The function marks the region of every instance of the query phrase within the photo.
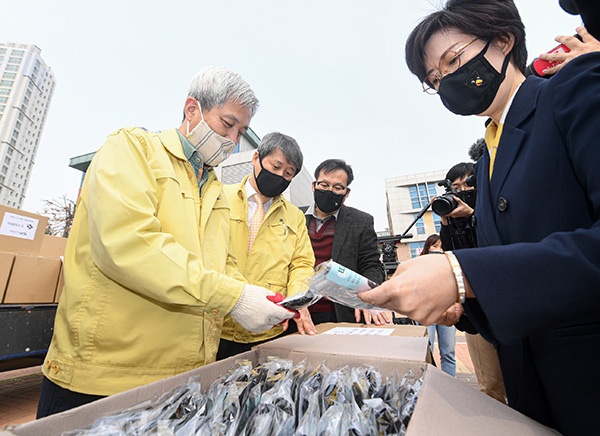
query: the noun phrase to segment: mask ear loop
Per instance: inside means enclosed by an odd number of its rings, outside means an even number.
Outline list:
[[[201,115],[202,121],[204,121],[203,114],[200,103],[196,98],[196,101],[198,105],[198,109]],[[187,124],[186,131],[187,131],[186,135],[189,135],[189,128],[190,122],[191,121],[187,120]]]
[[[197,99],[196,101],[198,105],[198,109],[200,113],[202,120],[203,121],[204,121],[202,109],[199,101]]]

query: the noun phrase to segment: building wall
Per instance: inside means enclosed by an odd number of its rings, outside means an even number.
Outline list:
[[[434,196],[444,193],[444,189],[436,184],[444,179],[447,169],[429,172],[400,176],[386,179],[386,193],[388,218],[390,234],[398,236],[404,233],[414,221],[416,217]],[[439,217],[428,209],[424,214],[408,231],[414,236],[409,239],[403,239],[399,242],[397,252],[399,261],[406,260],[419,254],[427,236],[433,233],[439,233],[441,222]]]
[[[0,43],[0,203],[18,208],[22,206],[25,198],[40,140],[55,85],[53,71],[45,64],[40,55],[40,49],[33,45],[9,43]]]
[[[231,184],[238,183],[247,175],[252,173],[253,169],[251,162],[255,150],[253,147],[251,150],[241,151],[233,154],[225,161],[215,168],[218,178],[225,184]],[[311,173],[303,166],[301,171],[292,181],[290,185],[283,194],[291,203],[304,210],[309,206],[313,199],[311,186],[312,178]]]

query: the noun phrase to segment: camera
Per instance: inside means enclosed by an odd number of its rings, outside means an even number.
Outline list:
[[[452,188],[450,180],[447,179],[438,183],[438,186],[445,187],[446,191],[444,194],[435,198],[431,205],[433,212],[440,216],[445,216],[452,212],[458,205],[456,198],[457,197],[468,204],[470,203],[469,198],[475,193],[471,191],[458,191]],[[475,186],[475,178],[473,175],[468,177],[465,181],[467,185],[472,187]]]
[[[396,236],[394,235],[378,236],[377,239],[380,246],[386,277],[391,277],[399,264],[397,254],[397,243],[403,239],[408,238],[413,238],[412,234],[405,232],[404,234]]]

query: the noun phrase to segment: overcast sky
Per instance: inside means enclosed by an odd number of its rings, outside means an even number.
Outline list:
[[[142,126],[155,131],[179,126],[190,79],[202,66],[221,65],[240,73],[251,85],[262,103],[250,126],[259,136],[278,130],[297,139],[304,153],[306,167],[311,173],[323,159],[342,158],[352,165],[356,176],[347,204],[373,214],[377,231],[387,229],[385,179],[400,175],[447,169],[457,162],[468,160],[467,148],[483,134],[483,118],[454,116],[443,107],[438,97],[423,94],[419,82],[408,71],[404,61],[404,46],[407,36],[418,22],[444,2],[436,0],[390,0],[354,1],[306,0],[299,2],[248,0],[218,1],[111,0],[91,1],[0,0],[0,41],[34,44],[41,48],[43,60],[53,69],[57,82],[24,206],[25,211],[42,212],[43,199],[76,198],[82,173],[68,167],[69,158],[97,150],[109,133],[123,126]],[[515,0],[526,26],[529,60],[555,46],[554,36],[573,33],[580,20],[561,11],[557,0]]]

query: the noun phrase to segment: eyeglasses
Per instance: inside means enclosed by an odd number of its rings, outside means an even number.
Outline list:
[[[440,82],[444,76],[451,74],[457,71],[461,64],[461,56],[464,52],[471,44],[480,38],[476,38],[457,49],[449,49],[442,55],[439,62],[437,71],[433,71],[422,81],[423,91],[430,95],[434,95],[437,94],[437,90]]]
[[[337,194],[341,194],[345,192],[347,188],[347,187],[344,186],[340,184],[334,184],[332,187],[328,182],[324,181],[320,181],[316,182],[316,187],[321,190],[330,190]]]

